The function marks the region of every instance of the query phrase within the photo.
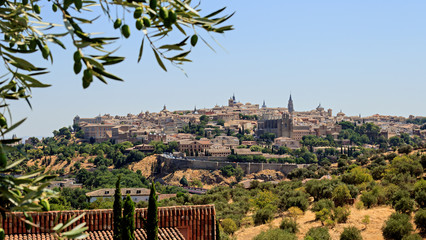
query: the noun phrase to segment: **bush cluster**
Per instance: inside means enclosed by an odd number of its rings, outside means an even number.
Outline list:
[[[393,213],[385,223],[383,227],[382,228],[382,232],[385,239],[394,239],[396,240],[401,239],[405,236],[410,234],[413,230],[413,226],[410,222],[410,218],[408,215],[399,213]]]
[[[351,226],[350,227],[344,228],[344,230],[340,236],[340,240],[361,240],[363,239],[361,235],[361,231],[355,227]]]
[[[331,240],[331,237],[327,228],[323,227],[316,227],[309,229],[305,236],[304,240]]]

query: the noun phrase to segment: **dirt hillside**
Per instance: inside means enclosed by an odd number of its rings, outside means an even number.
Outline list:
[[[268,181],[277,181],[285,179],[285,175],[282,172],[273,170],[263,170],[259,172],[246,175],[247,180],[248,179],[252,179]]]
[[[235,181],[235,177],[231,177],[227,178],[221,175],[219,170],[214,171],[204,170],[187,169],[183,170],[176,171],[165,176],[163,179],[167,183],[175,185],[179,185],[180,179],[184,176],[189,182],[193,180],[200,180],[203,184],[203,188],[209,189],[215,186],[224,185],[228,185],[234,181]]]
[[[215,186],[219,186],[228,185],[235,181],[235,177],[225,177],[222,175],[220,170],[210,171],[212,170],[188,169],[183,170],[178,170],[161,177],[165,182],[174,185],[179,185],[180,180],[184,175],[188,181],[196,180],[200,180],[205,188],[209,189]],[[152,155],[145,158],[138,162],[131,164],[129,167],[130,170],[135,171],[140,170],[144,176],[149,177],[153,176],[152,170],[157,160],[156,155]],[[284,174],[278,171],[270,170],[263,170],[263,171],[256,173],[251,174],[246,176],[245,179],[255,179],[267,181],[279,181],[285,179]]]
[[[351,213],[347,222],[347,223],[338,224],[334,227],[330,229],[330,234],[333,240],[338,240],[341,233],[345,227],[354,226],[363,231],[362,232],[363,239],[370,240],[370,239],[379,240],[383,240],[381,228],[384,222],[394,211],[391,207],[387,206],[385,207],[381,206],[370,209],[365,209],[359,210],[354,207],[350,208]],[[280,217],[267,224],[245,228],[238,230],[234,235],[237,240],[251,240],[260,233],[267,230],[272,227],[277,229],[283,219]],[[315,220],[315,215],[312,211],[308,211],[302,216],[300,216],[297,220],[299,227],[298,239],[302,239],[310,228],[314,227],[321,226],[320,222]],[[365,215],[370,215],[370,222],[365,230],[364,224],[361,222]]]
[[[129,169],[136,172],[138,170],[140,170],[143,176],[147,177],[151,177],[152,175],[153,166],[157,161],[157,157],[156,155],[152,155],[147,157],[146,157],[138,162],[130,164],[129,167]]]

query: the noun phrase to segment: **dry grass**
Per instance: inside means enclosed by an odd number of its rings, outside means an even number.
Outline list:
[[[68,164],[67,161],[62,161],[56,164],[55,163],[57,159],[57,156],[47,156],[49,157],[44,157],[41,159],[34,159],[29,160],[27,163],[28,166],[36,166],[39,168],[45,168],[44,173],[46,173],[50,171],[56,171],[62,169],[64,169],[64,174],[68,174],[73,166],[76,162],[80,162],[81,164],[80,168],[83,169],[89,169],[95,167],[93,163],[88,163],[86,159],[95,158],[95,156],[90,156],[86,158],[82,157],[81,156],[72,158],[69,162]],[[48,165],[43,165],[41,164],[43,160],[42,159],[52,159]]]
[[[169,174],[163,177],[163,180],[169,184],[178,185],[181,178],[184,176],[189,182],[193,180],[199,180],[203,183],[203,188],[210,189],[216,186],[222,185],[225,186],[229,185],[231,182],[236,181],[234,177],[227,178],[221,175],[219,170],[213,171],[206,170],[188,169],[183,170],[179,170]]]
[[[130,164],[129,167],[129,169],[135,172],[138,170],[140,170],[141,171],[143,176],[148,177],[150,177],[152,174],[152,167],[157,161],[157,155],[152,155],[147,157],[146,157],[138,162]]]
[[[347,223],[338,224],[330,229],[330,234],[333,240],[338,240],[341,233],[345,227],[354,226],[363,231],[362,232],[363,239],[368,240],[372,239],[375,240],[383,240],[381,228],[384,222],[394,211],[390,206],[381,206],[370,209],[363,209],[359,210],[354,207],[350,207],[351,213],[347,222]],[[252,239],[260,233],[269,229],[278,227],[283,219],[280,217],[267,224],[245,228],[238,230],[234,235],[237,240],[248,240]],[[297,235],[298,239],[303,239],[304,236],[310,228],[321,226],[320,222],[315,220],[315,214],[308,210],[304,215],[299,217],[297,221],[299,225],[299,232]],[[370,215],[370,223],[368,224],[366,230],[362,221],[365,215]]]

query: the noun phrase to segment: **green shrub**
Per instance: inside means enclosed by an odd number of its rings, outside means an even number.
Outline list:
[[[327,228],[323,227],[312,227],[314,228],[310,228],[304,238],[306,240],[310,239],[315,240],[331,240],[331,236],[330,235]]]
[[[309,202],[307,198],[308,197],[302,196],[298,196],[296,197],[292,197],[288,198],[287,204],[287,208],[293,207],[297,207],[299,208],[304,212],[306,211],[309,206]]]
[[[426,168],[426,155],[422,155],[420,161],[421,165],[422,163],[423,168]]]
[[[377,185],[379,186],[374,186],[371,191],[371,192],[377,199],[377,205],[381,205],[386,204],[387,200],[387,195],[386,197],[385,189],[381,186]]]
[[[405,146],[401,146],[398,150],[398,153],[403,154],[408,154],[414,149],[409,145],[403,145]]]
[[[391,199],[391,203],[393,207],[395,206],[398,201],[404,198],[410,198],[410,194],[409,192],[405,190],[400,189],[398,190],[392,195]]]
[[[290,218],[284,218],[281,223],[280,225],[280,229],[287,231],[291,233],[297,233],[298,231],[298,225],[296,221]]]
[[[414,219],[414,223],[415,223],[417,227],[422,233],[426,233],[426,209],[419,209],[415,215]]]
[[[400,186],[404,185],[409,182],[415,181],[415,177],[420,176],[423,172],[423,168],[420,162],[407,156],[403,156],[401,157],[397,157],[393,159],[386,172],[385,177],[390,182]]]
[[[323,209],[317,212],[315,212],[315,220],[319,220],[323,223],[327,220],[331,218],[331,210],[326,208],[323,208]]]
[[[337,207],[334,211],[333,217],[336,222],[339,223],[346,223],[347,220],[350,214],[350,210],[348,208],[344,207]]]
[[[332,228],[333,227],[335,226],[336,222],[331,219],[327,219],[324,221],[324,225]]]
[[[351,226],[346,228],[345,228],[340,236],[340,240],[361,240],[363,239],[361,235],[361,231],[355,227]]]
[[[342,175],[342,182],[346,183],[347,184],[352,184],[357,185],[366,182],[371,182],[373,179],[371,175],[369,174],[369,170],[358,166],[356,167],[351,169],[350,172],[346,173]]]
[[[418,234],[413,234],[409,235],[406,235],[406,236],[401,239],[403,240],[422,240],[423,238]]]
[[[347,201],[347,200],[351,199],[350,191],[346,185],[347,184],[342,184],[340,185],[339,185],[334,189],[332,194],[332,198],[336,206],[343,206]]]
[[[362,218],[362,222],[364,225],[364,226],[366,230],[367,226],[370,222],[370,216],[368,215],[364,215],[363,220]]]
[[[223,167],[220,170],[223,176],[228,177],[230,177],[235,175],[235,168],[231,165],[227,165]]]
[[[315,212],[322,210],[323,208],[330,209],[334,209],[334,202],[329,199],[322,199],[317,202],[313,203],[313,205],[311,209],[314,213]]]
[[[426,180],[422,179],[418,181],[417,181],[414,186],[415,199],[417,203],[418,203],[420,208],[425,208],[426,206]],[[422,158],[425,157],[426,159],[426,156],[425,154]]]
[[[305,189],[307,193],[313,197],[315,201],[326,198],[331,198],[332,196],[332,191],[337,182],[332,180],[309,180],[305,185]]]
[[[355,205],[356,209],[360,210],[364,208],[364,203],[361,201],[357,201]]]
[[[302,211],[306,211],[309,206],[308,195],[302,191],[298,191],[287,189],[283,191],[282,190],[278,193],[279,197],[278,206],[281,209],[285,211],[291,207],[297,207],[301,209]]]
[[[348,188],[350,192],[350,194],[352,198],[356,198],[359,194],[359,190],[356,186],[352,185],[347,185]]]
[[[261,209],[257,210],[255,214],[254,213],[253,218],[255,225],[257,225],[264,224],[271,220],[272,220],[273,217],[275,212],[275,207],[271,206],[272,205],[267,205],[267,206]]]
[[[276,229],[270,229],[266,231],[261,233],[254,238],[254,240],[284,240],[282,239],[289,240],[297,240],[297,237],[293,234],[283,230],[275,228]]]
[[[261,209],[267,206],[273,204],[277,199],[277,195],[272,192],[267,190],[263,190],[263,191],[257,193],[255,197],[252,199],[250,199],[250,203],[253,204],[251,205],[257,209]]]
[[[361,200],[363,203],[367,208],[371,208],[373,206],[377,204],[377,197],[371,192],[364,192],[361,196]]]
[[[371,171],[372,176],[374,180],[379,180],[383,178],[385,173],[386,167],[384,166],[379,166],[372,168]]]
[[[384,155],[384,158],[387,160],[392,160],[399,155],[395,154],[397,153],[389,153],[391,154]]]
[[[405,197],[397,201],[394,207],[397,212],[409,214],[414,211],[414,204],[415,204],[414,200]]]
[[[295,219],[299,216],[304,214],[304,213],[300,208],[296,207],[291,207],[288,209],[289,215],[290,217],[294,219]]]
[[[222,220],[221,225],[223,229],[223,231],[227,234],[233,234],[238,228],[234,220],[233,220],[229,218],[226,218]]]
[[[426,208],[426,191],[422,190],[415,193],[415,201],[418,203],[419,207],[424,208]]]
[[[410,222],[410,218],[408,215],[399,213],[393,213],[385,222],[383,227],[382,228],[382,233],[385,239],[392,239],[399,240],[403,238],[404,236],[408,235],[413,231],[413,227],[411,223]]]
[[[400,189],[400,187],[394,184],[389,184],[388,186],[384,187],[384,193],[386,200],[386,204],[390,204],[392,203],[392,199],[396,192],[398,192]]]

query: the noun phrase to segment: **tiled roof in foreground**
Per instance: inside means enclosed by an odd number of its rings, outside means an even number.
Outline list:
[[[109,234],[113,228],[113,213],[112,209],[105,209],[101,210],[80,210],[60,211],[38,212],[26,212],[34,218],[34,223],[42,227],[38,228],[32,227],[27,230],[25,224],[22,220],[24,217],[23,213],[19,212],[6,213],[6,219],[0,215],[0,224],[4,229],[8,240],[49,240],[53,239],[48,230],[52,228],[58,221],[64,223],[70,219],[84,213],[85,215],[70,227],[74,227],[83,222],[87,223],[88,232],[97,236],[96,234]],[[163,229],[164,236],[170,233],[172,237],[162,239],[178,240],[182,239],[191,240],[212,240],[216,239],[216,215],[214,205],[189,205],[185,206],[159,207],[158,212],[159,228]],[[136,234],[143,233],[143,220],[147,215],[147,208],[139,208],[135,210],[135,222]],[[172,234],[174,230],[179,231],[184,238],[179,238]],[[109,239],[102,236],[98,238],[87,238],[90,239]],[[141,237],[136,239],[146,239]]]
[[[52,234],[46,233],[39,233],[37,234],[20,234],[6,235],[5,240],[56,240]],[[159,240],[185,240],[184,236],[180,232],[177,228],[159,228],[159,235],[158,233]],[[113,230],[102,230],[100,231],[96,231],[88,232],[89,236],[86,240],[113,240]],[[148,240],[145,231],[142,229],[136,229],[135,234],[135,240]]]

